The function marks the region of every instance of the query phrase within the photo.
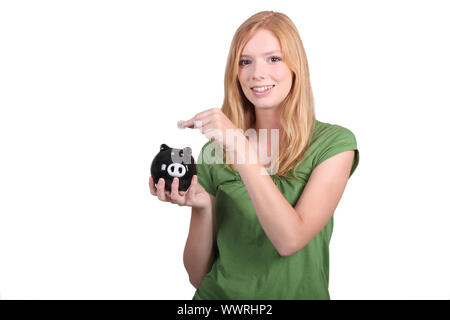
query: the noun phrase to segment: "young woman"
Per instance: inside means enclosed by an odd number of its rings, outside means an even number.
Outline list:
[[[185,192],[179,191],[177,178],[173,181],[171,191],[164,191],[164,179],[157,183],[150,177],[150,190],[159,200],[192,207],[190,227],[184,253],[184,262],[191,283],[197,288],[193,299],[331,299],[328,291],[329,269],[329,244],[333,227],[333,214],[343,194],[347,181],[358,165],[359,155],[355,137],[351,131],[341,126],[316,120],[307,60],[300,36],[294,24],[285,14],[271,11],[265,11],[253,15],[238,28],[232,41],[226,68],[224,101],[221,109],[215,108],[201,112],[183,123],[185,127],[199,128],[204,135],[215,140],[204,144],[197,161],[198,175],[193,177],[191,187]],[[260,151],[272,150],[267,166],[261,161]],[[246,132],[255,133],[257,143],[247,137]],[[268,129],[267,140],[263,139],[262,129]],[[234,132],[235,138],[227,138],[230,132]]]

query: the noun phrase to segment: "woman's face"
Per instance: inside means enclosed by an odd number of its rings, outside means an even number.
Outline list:
[[[248,100],[257,108],[269,108],[276,107],[283,101],[290,91],[292,84],[292,72],[288,67],[283,60],[280,44],[278,39],[271,31],[264,29],[259,29],[247,43],[243,49],[239,62],[239,67],[238,78],[243,91]]]

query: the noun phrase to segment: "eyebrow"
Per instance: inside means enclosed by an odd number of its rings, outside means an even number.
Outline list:
[[[281,51],[279,50],[275,50],[273,51],[267,52],[262,55],[269,55],[275,53],[281,53]],[[250,57],[252,56],[248,55],[242,54],[241,57]]]

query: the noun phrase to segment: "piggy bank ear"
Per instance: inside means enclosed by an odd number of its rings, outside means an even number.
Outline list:
[[[161,144],[160,149],[160,151],[164,151],[170,149],[170,147],[165,144]]]
[[[189,147],[187,147],[183,149],[183,152],[184,156],[188,157],[190,158],[192,154],[192,149]]]

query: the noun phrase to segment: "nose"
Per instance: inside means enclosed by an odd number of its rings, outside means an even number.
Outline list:
[[[264,62],[256,61],[253,63],[252,74],[252,79],[255,80],[265,79],[266,75],[266,68],[264,64]]]
[[[186,171],[186,170],[185,166],[179,163],[173,163],[169,165],[167,169],[168,174],[173,177],[182,177],[185,175]]]

